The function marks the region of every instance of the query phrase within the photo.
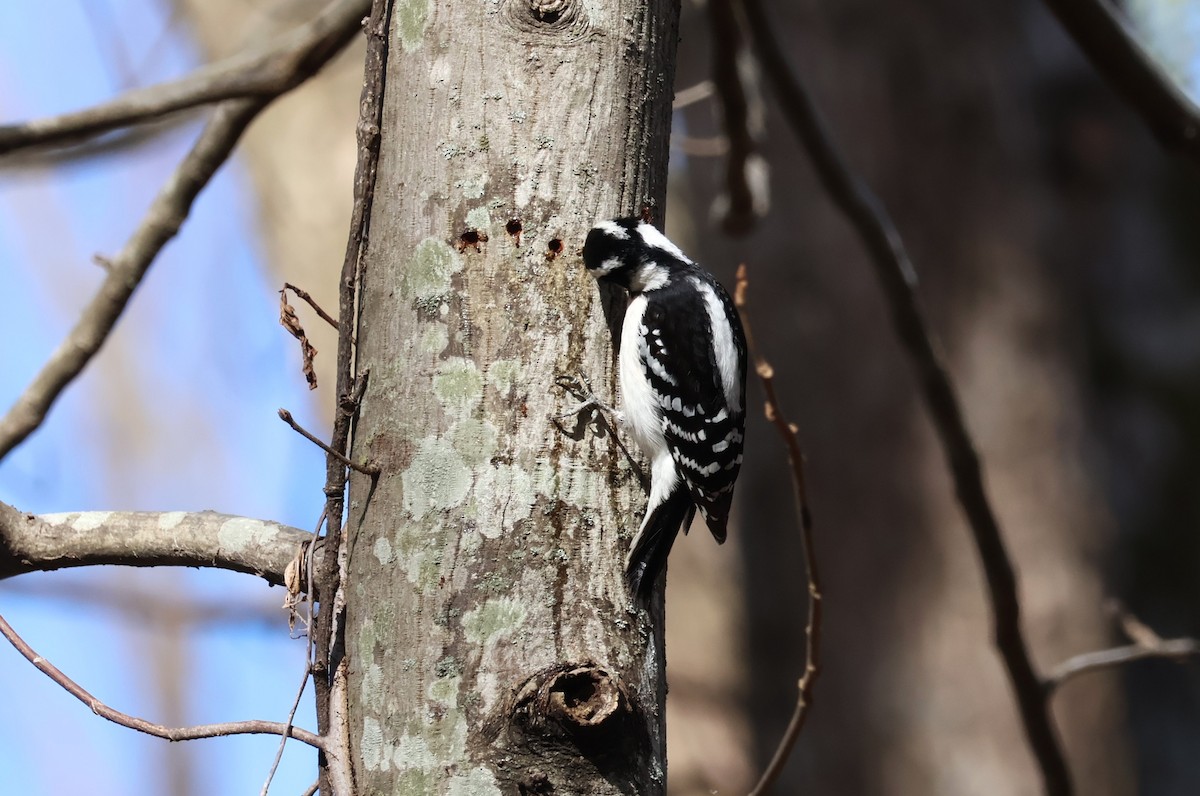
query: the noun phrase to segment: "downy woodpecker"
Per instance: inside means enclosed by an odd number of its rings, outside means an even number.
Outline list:
[[[593,278],[623,287],[630,296],[623,323],[618,365],[623,421],[650,463],[651,487],[645,515],[626,559],[626,577],[632,593],[645,600],[659,578],[680,526],[686,532],[698,508],[716,541],[723,544],[734,486],[742,460],[745,414],[746,342],[737,310],[725,289],[653,226],[635,217],[598,222],[589,232],[583,250],[584,263]]]

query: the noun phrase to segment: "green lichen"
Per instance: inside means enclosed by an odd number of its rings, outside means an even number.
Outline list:
[[[393,7],[393,14],[402,49],[406,52],[413,52],[420,49],[423,38],[428,25],[430,6],[429,0],[397,0]]]
[[[447,708],[456,708],[461,678],[456,675],[435,680],[427,689],[429,698]]]
[[[460,547],[461,557],[468,558],[475,556],[482,545],[483,537],[478,531],[467,530],[463,534],[460,540]]]
[[[457,774],[449,781],[446,792],[448,796],[501,796],[501,791],[494,775],[488,768],[478,767],[470,771],[462,774]]]
[[[452,656],[445,656],[436,663],[434,669],[435,676],[439,678],[457,677],[461,675],[463,667],[462,663]]]
[[[491,221],[489,212],[487,207],[476,207],[467,212],[466,219],[466,225],[470,228],[486,233],[490,236],[491,232]]]
[[[421,334],[419,345],[421,352],[429,354],[439,354],[449,345],[448,329],[445,323],[434,322],[429,324]]]
[[[494,361],[487,369],[487,380],[501,396],[506,395],[521,378],[521,364],[519,360],[513,359],[502,359]]]
[[[488,174],[485,172],[474,176],[463,179],[455,182],[455,187],[461,191],[463,197],[467,199],[478,199],[483,197],[489,178]]]
[[[395,747],[393,755],[394,762],[398,770],[429,770],[437,766],[437,760],[431,751],[428,743],[425,738],[405,732],[401,737]]]
[[[359,630],[358,637],[358,658],[365,661],[373,659],[375,647],[377,643],[377,638],[373,621],[367,620],[362,625]]]
[[[230,551],[239,551],[266,544],[272,539],[277,531],[277,526],[258,520],[238,517],[227,520],[220,526],[218,533],[218,541],[222,549]],[[109,512],[88,512],[81,515],[72,525],[73,529],[80,532],[94,530],[108,520]]]
[[[489,599],[482,605],[464,614],[463,619],[464,634],[467,640],[482,645],[490,644],[502,636],[512,634],[525,622],[526,610],[522,604],[510,597],[501,596]]]
[[[383,768],[383,755],[384,749],[382,728],[378,719],[372,716],[366,716],[364,720],[364,724],[360,744],[360,751],[364,765],[370,770],[378,770]]]
[[[495,594],[501,594],[509,592],[513,585],[511,580],[500,574],[495,572],[491,572],[481,578],[479,585],[481,590]]]
[[[452,289],[452,275],[462,270],[461,258],[449,244],[431,237],[423,240],[415,249],[405,268],[400,280],[401,295],[416,302],[428,304],[432,302],[440,302]]]
[[[362,702],[369,709],[382,712],[383,708],[383,674],[382,669],[377,663],[371,663],[367,668],[362,680],[361,689]]]
[[[444,406],[467,411],[472,408],[482,400],[483,392],[483,378],[473,361],[460,357],[453,357],[442,362],[433,378],[433,390],[435,395]]]
[[[459,423],[451,430],[450,434],[454,448],[469,466],[477,466],[487,461],[495,454],[497,447],[498,429],[488,421],[468,419]]]
[[[398,777],[393,793],[397,796],[424,796],[437,792],[431,771],[420,769],[407,769]]]
[[[381,565],[387,565],[391,563],[394,557],[391,543],[387,537],[378,537],[374,546],[374,553]]]
[[[396,626],[396,610],[395,605],[392,601],[386,600],[373,601],[373,608],[371,615],[373,621],[376,627],[383,628],[391,628]]]
[[[431,436],[421,442],[417,453],[408,467],[402,474],[404,508],[413,518],[421,518],[432,511],[451,508],[460,505],[465,499],[470,488],[471,474],[465,463],[449,441]]]

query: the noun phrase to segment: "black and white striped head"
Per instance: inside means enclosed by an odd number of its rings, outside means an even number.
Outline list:
[[[635,216],[598,222],[588,233],[583,250],[584,263],[591,275],[598,280],[611,282],[624,288],[632,294],[659,288],[666,284],[672,271],[693,265],[692,261],[654,226]]]

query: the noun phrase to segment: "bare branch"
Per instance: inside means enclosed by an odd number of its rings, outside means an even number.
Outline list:
[[[297,710],[311,675],[311,666],[306,655],[303,677],[285,722],[285,727],[292,728]],[[268,796],[269,788],[281,761],[289,735],[283,733],[277,751],[265,782],[260,792],[260,796]]]
[[[274,98],[310,76],[342,49],[358,29],[367,0],[341,0],[331,5],[311,23],[288,35],[304,44],[288,50],[289,79],[278,85],[274,91],[249,99],[230,100],[220,104],[193,147],[155,199],[139,227],[118,255],[112,259],[105,281],[68,336],[0,422],[0,461],[41,424],[58,396],[98,352],[160,250],[179,231],[195,199],[223,163],[248,125]]]
[[[47,660],[38,654],[18,635],[4,618],[0,615],[0,632],[17,650],[24,657],[38,669],[101,717],[122,726],[174,742],[181,741],[244,734],[260,734],[281,735],[295,738],[317,749],[322,749],[324,745],[321,737],[309,731],[276,722],[257,720],[229,722],[178,728],[171,728],[120,712],[106,705],[72,680]]]
[[[1066,681],[1076,676],[1101,669],[1112,668],[1136,661],[1151,658],[1160,658],[1183,662],[1193,658],[1200,658],[1200,641],[1191,638],[1165,639],[1114,600],[1107,607],[1133,644],[1126,646],[1084,653],[1073,657],[1061,663],[1045,677],[1043,684],[1048,694],[1052,694]]]
[[[332,680],[330,690],[330,727],[327,733],[327,742],[324,750],[327,761],[331,792],[336,796],[351,796],[356,792],[353,783],[353,767],[350,743],[348,680],[348,662],[344,657],[337,665]]]
[[[715,88],[711,80],[703,80],[696,84],[675,92],[672,108],[677,111],[713,96]]]
[[[374,465],[358,463],[332,448],[310,432],[300,426],[288,410],[281,408],[278,412],[279,417],[295,431],[305,438],[319,447],[329,456],[334,457],[345,466],[371,476],[376,476],[380,475],[380,469]]]
[[[220,106],[194,146],[159,193],[139,226],[120,253],[112,259],[106,277],[97,294],[83,311],[74,328],[0,422],[0,460],[40,425],[54,402],[70,382],[75,379],[104,343],[135,290],[162,248],[179,231],[196,197],[228,157],[241,134],[266,104],[266,100],[235,100]]]
[[[1079,675],[1104,669],[1117,667],[1135,661],[1151,658],[1162,658],[1181,662],[1195,658],[1200,658],[1200,641],[1188,638],[1163,640],[1152,646],[1136,644],[1085,653],[1070,658],[1056,666],[1044,679],[1044,685],[1048,693],[1054,692],[1068,680]]]
[[[736,272],[735,303],[741,314],[749,348],[766,397],[765,412],[767,419],[773,424],[788,452],[805,561],[809,598],[806,632],[807,638],[805,668],[798,684],[798,696],[793,715],[772,759],[749,796],[759,796],[765,794],[781,773],[800,735],[813,699],[815,684],[820,672],[820,653],[823,601],[813,539],[811,515],[808,506],[802,451],[799,443],[797,427],[787,421],[779,404],[774,385],[774,370],[756,346],[750,323],[746,299],[748,285],[747,268],[743,263]]]
[[[708,8],[713,46],[713,83],[720,101],[723,128],[728,149],[725,164],[725,193],[718,200],[723,231],[732,235],[745,235],[752,230],[758,218],[764,214],[769,203],[767,194],[766,163],[758,153],[757,133],[761,133],[762,124],[757,92],[756,68],[751,64],[752,58],[744,49],[743,22],[733,0],[709,0]]]
[[[0,579],[35,571],[50,571],[64,568],[97,565],[213,567],[258,575],[274,586],[283,584],[286,566],[306,544],[313,542],[311,533],[272,522],[208,512],[89,512],[33,516],[0,502]]]
[[[338,329],[338,322],[323,309],[308,292],[290,283],[285,282],[282,289],[292,291],[296,296],[308,303],[313,310],[324,320],[336,330]]]
[[[61,144],[124,126],[157,119],[165,114],[229,99],[246,98],[271,99],[292,89],[312,76],[354,37],[369,9],[369,0],[341,0],[330,4],[312,20],[263,46],[202,68],[179,80],[128,92],[109,102],[87,109],[49,118],[0,126],[0,155],[34,145]]]
[[[338,401],[330,447],[344,455],[350,452],[351,428],[366,385],[366,374],[355,377],[354,339],[357,330],[356,309],[362,256],[367,246],[377,170],[388,47],[393,4],[390,0],[374,0],[365,30],[368,40],[357,132],[358,149],[354,182],[354,201],[346,249],[339,280],[338,332],[336,391]],[[318,730],[323,733],[340,733],[338,701],[344,697],[344,682],[338,683],[334,673],[343,670],[335,656],[335,628],[338,622],[336,593],[341,589],[338,564],[344,542],[342,527],[348,471],[338,457],[327,454],[325,491],[326,499],[326,544],[331,553],[316,570],[317,589],[336,595],[331,610],[321,610],[315,618],[313,662]],[[337,760],[339,743],[335,741],[318,771],[321,793],[349,794],[353,791],[345,789],[349,760]]]
[[[1200,164],[1200,109],[1143,47],[1119,13],[1104,0],[1043,0],[1095,68],[1121,98],[1139,114],[1155,136],[1165,148]]]
[[[807,90],[792,71],[758,0],[743,0],[748,22],[767,76],[781,100],[781,109],[809,155],[826,191],[862,239],[888,302],[895,330],[910,359],[949,466],[959,503],[969,523],[989,588],[995,642],[1011,682],[1028,743],[1037,760],[1047,794],[1065,796],[1074,790],[1063,750],[1040,679],[1031,660],[1021,626],[1016,576],[984,485],[980,460],[965,422],[959,400],[921,310],[916,291],[916,275],[901,238],[883,206],[866,185],[848,166]]]

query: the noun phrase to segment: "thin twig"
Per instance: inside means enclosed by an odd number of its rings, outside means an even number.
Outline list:
[[[1047,6],[1078,45],[1097,71],[1123,100],[1136,111],[1165,148],[1200,163],[1200,108],[1155,61],[1117,11],[1105,0],[1043,0]]]
[[[1121,601],[1113,599],[1107,602],[1106,609],[1117,622],[1125,635],[1136,644],[1149,648],[1155,647],[1163,641],[1160,635],[1125,608]]]
[[[820,672],[820,652],[823,601],[813,539],[811,515],[808,506],[802,451],[799,443],[797,427],[787,421],[779,404],[774,385],[774,370],[757,347],[752,333],[746,299],[748,286],[747,267],[742,263],[736,273],[735,303],[739,310],[752,358],[766,397],[765,415],[775,428],[788,453],[805,562],[809,598],[806,628],[806,655],[804,672],[798,683],[798,696],[793,715],[772,759],[749,796],[760,796],[765,794],[781,773],[800,735],[813,700],[815,685]]]
[[[1190,638],[1165,639],[1114,600],[1108,605],[1108,609],[1133,644],[1115,648],[1084,653],[1070,658],[1056,666],[1042,681],[1047,694],[1052,694],[1069,679],[1088,672],[1120,666],[1134,661],[1152,658],[1160,658],[1181,662],[1200,657],[1200,641]]]
[[[166,114],[230,99],[249,98],[269,99],[281,95],[308,79],[354,38],[369,7],[369,0],[340,0],[331,4],[309,22],[250,52],[240,54],[199,69],[179,80],[128,92],[108,102],[86,109],[53,117],[0,126],[0,156],[25,147],[67,143],[129,125],[157,120]]]
[[[339,329],[337,320],[328,314],[312,297],[308,292],[290,283],[285,282],[282,289],[292,291],[297,297],[308,303],[313,310],[335,330]]]
[[[280,418],[299,434],[322,449],[328,456],[332,456],[345,466],[370,476],[378,476],[380,472],[380,467],[370,464],[362,464],[355,462],[336,450],[297,423],[289,410],[279,408],[278,413]]]
[[[808,92],[795,75],[758,0],[742,0],[765,72],[781,100],[781,109],[809,155],[828,194],[856,230],[867,249],[890,308],[893,324],[914,368],[926,406],[937,431],[955,486],[957,499],[969,523],[989,588],[995,642],[1010,680],[1029,745],[1035,756],[1048,794],[1063,796],[1072,793],[1071,777],[1041,682],[1032,662],[1022,630],[1015,572],[983,482],[981,463],[965,423],[957,395],[920,308],[916,292],[916,275],[900,236],[880,202],[861,179],[851,171]]]
[[[723,135],[704,137],[693,137],[672,134],[671,144],[681,152],[690,157],[695,158],[724,157],[729,151],[729,140]]]
[[[1112,668],[1136,661],[1151,658],[1169,659],[1180,662],[1200,657],[1200,642],[1190,638],[1166,639],[1151,647],[1136,644],[1085,653],[1071,657],[1056,666],[1044,679],[1044,687],[1048,693],[1054,692],[1068,680],[1079,675],[1108,668]]]
[[[377,169],[392,1],[374,0],[365,30],[368,40],[357,130],[358,153],[354,183],[354,202],[345,255],[339,280],[338,335],[336,393],[338,397],[330,448],[348,454],[352,427],[366,384],[365,376],[355,379],[354,337],[357,327],[357,298],[361,260],[366,249]],[[334,594],[333,605],[340,587],[338,559],[343,541],[342,526],[348,472],[337,456],[327,455],[325,492],[326,498],[326,545],[331,554],[323,560],[316,581],[323,594]],[[341,662],[334,659],[335,642],[334,629],[338,622],[332,603],[329,610],[320,610],[314,619],[315,650],[313,663],[318,728],[321,733],[330,732],[334,713],[333,698],[334,676]],[[330,792],[349,775],[342,769],[349,765],[348,749],[332,749],[322,760],[319,773],[321,793]],[[338,733],[334,748],[346,737]]]
[[[300,796],[315,796],[320,788],[320,781],[318,780],[312,783]]]
[[[311,674],[309,662],[306,656],[303,678],[285,722],[286,727],[292,727],[296,713]],[[268,776],[260,792],[260,796],[268,796],[269,787],[275,775],[282,758],[288,738],[287,735],[283,735],[280,742]]]
[[[324,743],[321,737],[309,731],[276,722],[258,720],[231,722],[176,728],[171,728],[120,712],[106,705],[72,680],[47,660],[35,652],[14,630],[4,617],[0,615],[0,634],[12,644],[17,651],[38,669],[101,717],[119,725],[174,742],[206,738],[245,734],[269,734],[295,738],[317,749],[323,749]]]
[[[713,96],[716,91],[712,80],[703,80],[691,86],[677,91],[676,90],[672,105],[672,109],[677,111]]]

